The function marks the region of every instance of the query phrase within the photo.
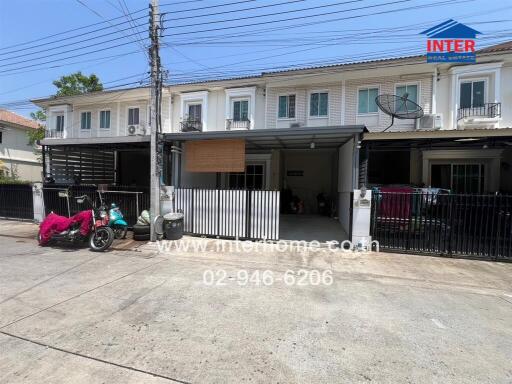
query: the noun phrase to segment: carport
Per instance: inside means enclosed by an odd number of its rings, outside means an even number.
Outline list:
[[[73,139],[48,138],[41,140],[44,179],[43,188],[44,203],[46,214],[52,211],[59,214],[67,216],[75,213],[84,208],[75,202],[72,196],[86,194],[93,198],[98,198],[97,191],[101,189],[103,197],[108,202],[114,202],[119,205],[130,226],[134,224],[141,211],[149,208],[149,176],[150,172],[149,153],[149,136],[127,136],[120,137],[77,138]]]
[[[185,231],[192,234],[256,239],[309,240],[345,240],[350,232],[350,194],[358,185],[359,141],[365,126],[331,126],[327,127],[303,127],[291,129],[271,129],[177,133],[165,134],[165,140],[172,149],[172,171],[171,184],[175,189],[174,209],[185,211]],[[242,141],[242,151],[229,158],[229,146],[223,145],[231,141],[235,145]],[[236,163],[240,165],[235,171],[228,169]],[[189,166],[201,162],[198,168]],[[210,150],[201,151],[203,145]]]

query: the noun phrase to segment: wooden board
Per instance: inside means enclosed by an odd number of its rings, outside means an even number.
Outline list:
[[[184,151],[185,157],[185,168],[187,172],[245,172],[245,140],[230,140],[207,140],[186,142]]]

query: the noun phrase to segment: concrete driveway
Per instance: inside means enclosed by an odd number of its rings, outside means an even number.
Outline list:
[[[236,251],[215,252],[211,240],[205,250],[157,253],[155,247],[147,246],[135,251],[117,251],[95,254],[88,251],[37,247],[33,240],[0,236],[0,370],[3,383],[341,383],[349,382],[406,383],[512,383],[512,264],[386,254],[352,254],[322,250],[307,254],[283,253],[275,250],[254,254]],[[290,271],[332,271],[333,285],[286,284],[282,278]],[[255,272],[271,271],[274,281],[266,286],[257,280],[241,285],[242,270],[254,277]],[[210,270],[216,283],[226,273],[221,285],[209,285]]]

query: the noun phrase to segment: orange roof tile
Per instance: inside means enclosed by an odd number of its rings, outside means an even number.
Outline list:
[[[39,128],[39,124],[35,121],[26,118],[12,112],[5,110],[1,110],[0,108],[0,122],[12,123],[17,125],[35,129]]]

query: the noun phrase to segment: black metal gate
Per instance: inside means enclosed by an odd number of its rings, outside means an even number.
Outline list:
[[[498,195],[463,195],[457,194],[423,193],[374,192],[372,198],[372,215],[370,232],[373,240],[378,241],[381,250],[423,254],[481,258],[493,260],[512,260],[512,196]]]
[[[43,187],[43,191],[45,210],[46,214],[53,212],[57,214],[67,216],[73,215],[87,208],[77,203],[74,197],[86,194],[94,201],[98,202],[99,196],[97,192],[98,190],[97,185],[59,185],[51,184]],[[107,204],[116,203],[120,208],[126,220],[130,226],[134,225],[141,212],[150,208],[149,203],[149,191],[147,187],[133,186],[108,186],[106,190],[102,191],[102,197]]]
[[[28,184],[0,184],[0,217],[11,218],[34,220],[34,215],[33,198],[32,185]]]

